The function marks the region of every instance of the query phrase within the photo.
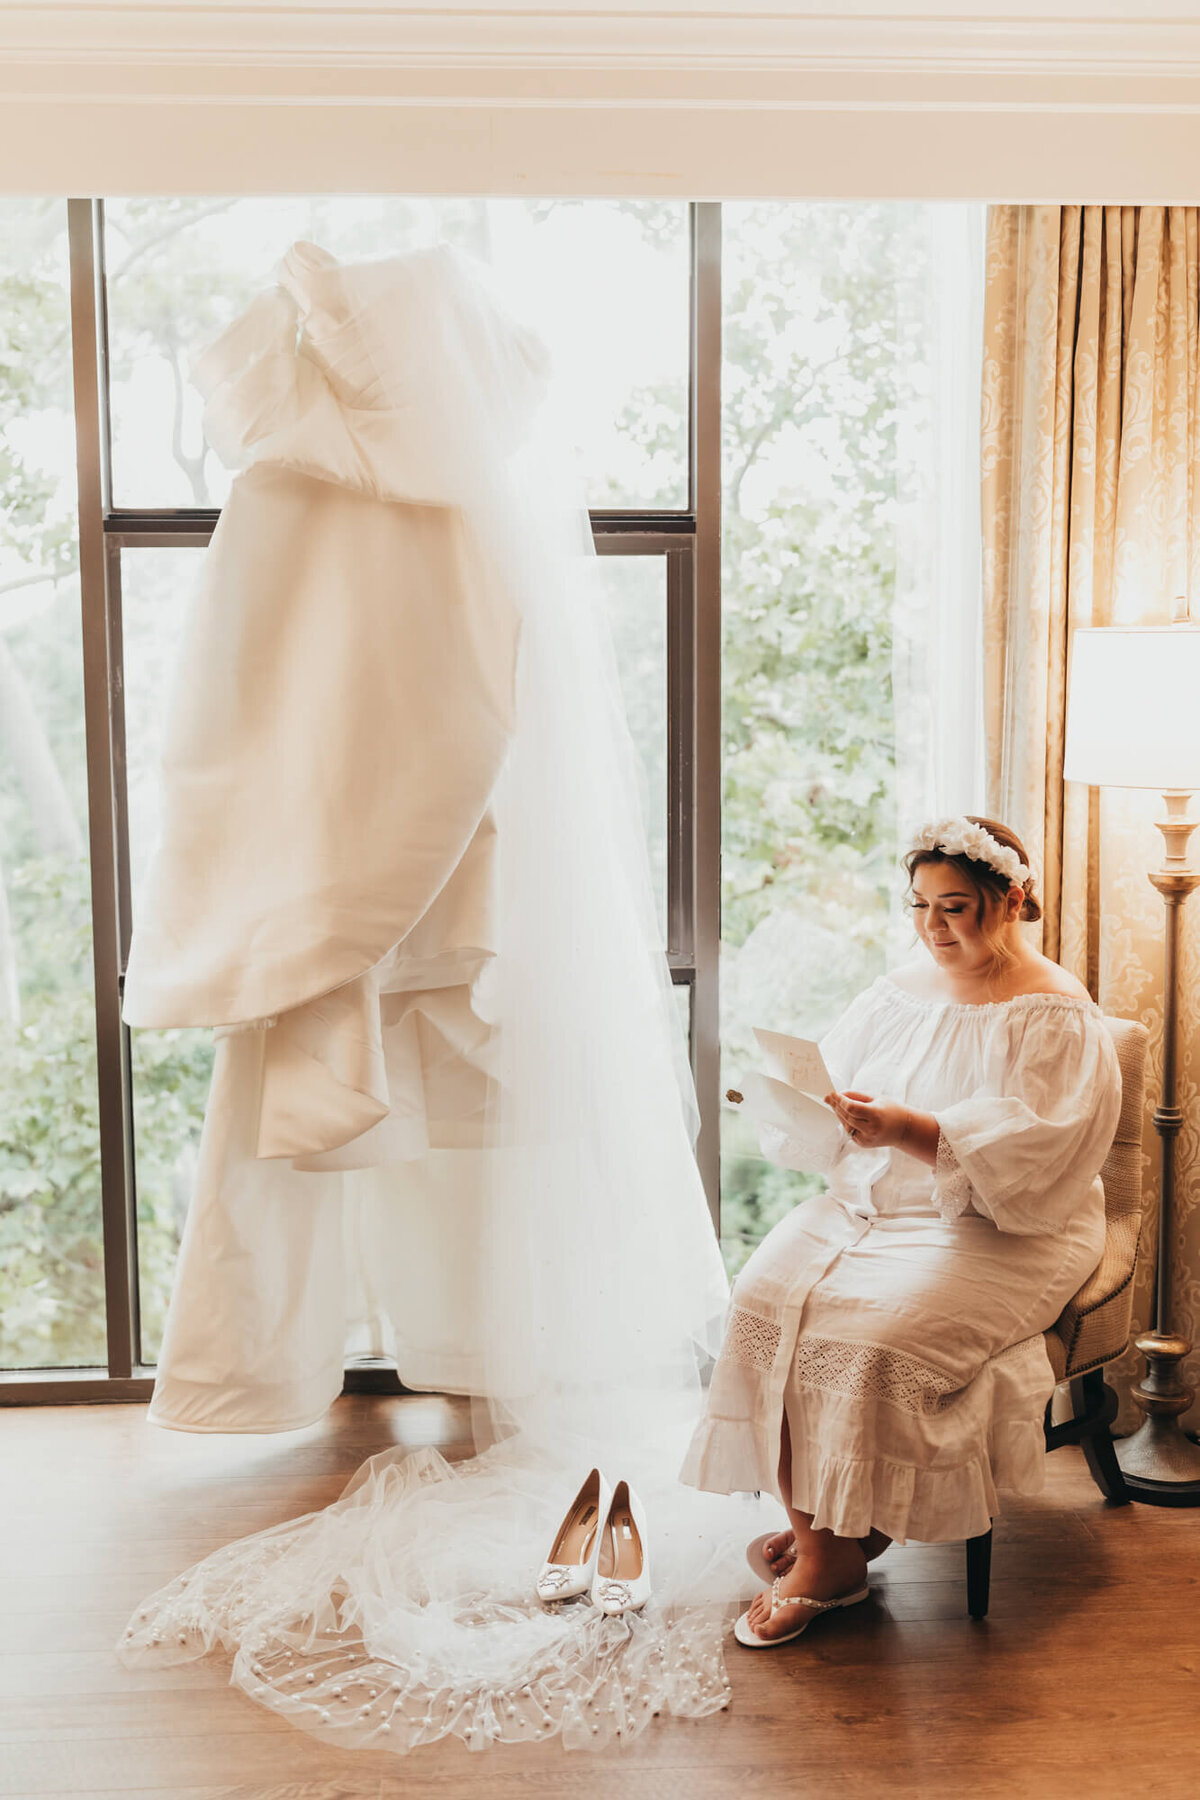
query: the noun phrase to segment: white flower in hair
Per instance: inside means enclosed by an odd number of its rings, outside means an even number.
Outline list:
[[[1001,844],[983,827],[961,816],[925,826],[917,835],[914,849],[939,850],[948,855],[961,855],[984,864],[1003,876],[1016,886],[1023,887],[1030,877],[1030,869],[1022,863],[1014,850]]]

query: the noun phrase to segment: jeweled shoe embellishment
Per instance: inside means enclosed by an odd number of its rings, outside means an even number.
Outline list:
[[[632,1588],[630,1582],[613,1580],[597,1581],[593,1594],[600,1607],[611,1605],[626,1611],[632,1599]]]
[[[538,1582],[538,1592],[544,1596],[555,1596],[572,1583],[574,1572],[571,1567],[562,1565],[552,1565],[545,1568]]]

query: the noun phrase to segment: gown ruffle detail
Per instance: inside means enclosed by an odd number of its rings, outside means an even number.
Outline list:
[[[521,587],[498,525],[497,433],[511,449],[545,387],[545,356],[448,249],[345,268],[311,245],[294,246],[279,281],[196,362],[210,439],[239,475],[218,523],[191,611],[164,759],[164,827],[142,896],[125,988],[124,1017],[133,1026],[262,1026],[269,1030],[258,1154],[325,1169],[378,1161],[377,1144],[340,1159],[336,1153],[397,1111],[388,1154],[409,1157],[442,1140],[445,1122],[476,1120],[489,1074],[486,1024],[476,990],[496,944],[494,790],[511,743]],[[461,1062],[461,1082],[445,1079],[449,1059]]]

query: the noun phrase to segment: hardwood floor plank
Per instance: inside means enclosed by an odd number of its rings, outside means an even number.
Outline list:
[[[202,1788],[186,1787],[127,1789],[71,1789],[62,1800],[130,1800],[130,1796],[136,1796],[136,1800],[227,1800],[236,1791],[223,1786]],[[44,1800],[44,1796],[29,1793],[10,1796],[7,1800]],[[299,1790],[291,1787],[275,1791],[280,1796],[294,1797]],[[377,1794],[377,1783],[375,1789],[366,1791]],[[265,1791],[257,1799],[264,1800]]]
[[[0,1656],[0,1697],[8,1700],[48,1693],[73,1694],[84,1699],[92,1695],[116,1695],[181,1688],[197,1690],[229,1688],[228,1669],[213,1659],[161,1668],[125,1670],[108,1647],[102,1650],[80,1652],[48,1651]]]
[[[524,1777],[476,1773],[469,1788],[461,1779],[362,1777],[348,1771],[332,1780],[264,1785],[177,1786],[107,1789],[77,1788],[63,1794],[63,1800],[253,1800],[453,1800],[455,1793],[487,1794],[489,1800],[585,1800],[602,1794],[605,1800],[730,1800],[735,1793],[754,1793],[768,1800],[862,1800],[924,1800],[930,1790],[922,1777],[896,1777],[891,1770],[799,1770],[786,1787],[767,1789],[751,1763],[737,1770],[663,1774],[627,1768],[605,1768],[602,1785],[597,1785],[597,1771],[577,1776],[566,1770],[531,1784]],[[976,1767],[957,1770],[959,1786],[942,1790],[977,1800],[1074,1800],[1079,1792],[1078,1772],[1062,1786],[1040,1785],[1032,1772],[1025,1788],[1012,1785],[1022,1775]],[[1155,1789],[1155,1800],[1195,1800],[1194,1764],[1180,1758]],[[1126,1800],[1131,1789],[1109,1771],[1085,1788],[1090,1800]],[[6,1800],[46,1800],[42,1791],[6,1795]]]
[[[122,1743],[168,1735],[183,1739],[217,1730],[226,1732],[293,1731],[294,1727],[246,1698],[239,1690],[230,1690],[227,1679],[221,1688],[181,1688],[95,1695],[49,1692],[0,1701],[0,1745],[35,1744],[51,1737],[61,1742],[114,1739]]]

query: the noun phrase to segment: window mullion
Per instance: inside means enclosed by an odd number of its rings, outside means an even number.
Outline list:
[[[73,370],[78,494],[78,529],[82,627],[102,1210],[109,1375],[122,1380],[131,1376],[137,1360],[136,1223],[134,1213],[130,1129],[128,1044],[121,1020],[119,965],[121,932],[115,767],[112,716],[115,676],[104,516],[107,453],[101,395],[104,338],[103,283],[99,204],[85,198],[68,201]]]
[[[673,967],[695,971],[694,849],[695,799],[695,559],[693,539],[686,539],[667,551],[668,758],[669,780],[668,952]]]
[[[122,569],[120,548],[110,537],[106,541],[106,568],[109,665],[113,675],[109,695],[109,716],[113,771],[114,826],[118,892],[118,974],[122,984],[127,962],[132,931],[132,920],[125,713],[125,692],[122,608]]]
[[[715,1226],[720,1229],[720,1066],[718,966],[720,938],[722,756],[721,630],[721,359],[722,355],[721,206],[704,201],[691,206],[690,496],[696,522],[694,584],[694,814],[692,830],[694,889],[693,923],[695,966],[692,1018],[693,1063],[700,1117],[697,1156]]]

